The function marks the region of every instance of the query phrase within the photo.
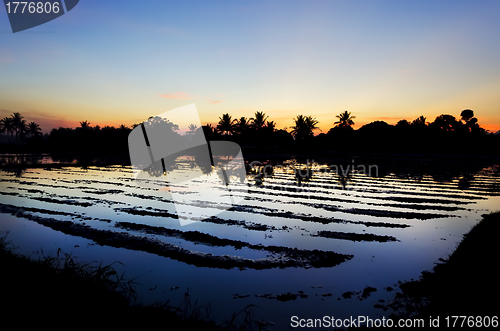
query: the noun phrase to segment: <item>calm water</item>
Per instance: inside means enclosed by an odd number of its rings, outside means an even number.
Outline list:
[[[250,304],[255,304],[254,312],[256,319],[276,322],[275,329],[287,329],[293,314],[303,318],[320,318],[325,315],[340,317],[367,315],[373,318],[387,316],[392,312],[372,307],[381,300],[389,300],[396,293],[387,291],[387,286],[397,289],[397,282],[418,278],[422,271],[431,270],[437,261],[451,254],[459,242],[484,213],[500,209],[499,167],[488,165],[471,175],[452,176],[444,180],[424,174],[416,176],[403,176],[388,171],[378,177],[351,171],[339,176],[321,164],[310,163],[310,176],[298,179],[292,169],[306,166],[289,159],[282,168],[262,180],[250,174],[242,185],[242,202],[210,219],[182,226],[174,216],[175,212],[168,190],[155,190],[138,187],[134,182],[131,168],[123,166],[49,169],[35,168],[18,171],[0,170],[0,232],[7,233],[19,253],[38,257],[42,248],[45,255],[54,254],[60,248],[84,261],[122,262],[125,266],[115,265],[130,278],[137,277],[137,290],[142,303],[170,300],[172,304],[179,304],[188,288],[194,303],[211,305],[213,318],[221,321]],[[106,236],[113,237],[113,233],[125,233],[144,242],[166,243],[188,251],[184,257],[164,257],[132,247],[126,248],[95,244],[94,238],[67,234],[49,227],[46,222],[67,221],[105,232]],[[193,186],[178,185],[176,189],[186,196],[185,203],[200,213],[215,214],[212,209],[220,207],[207,192],[223,189],[216,174],[200,176]],[[275,246],[303,250],[305,263],[290,267],[267,266],[262,270],[252,267],[231,267],[231,261],[249,261],[262,259],[265,263],[290,258],[262,247]],[[338,253],[347,258],[333,266],[311,265],[308,256],[315,250]],[[224,246],[182,235],[193,231],[228,240]],[[361,291],[368,286],[378,289],[367,298],[360,300],[357,295],[345,300],[342,293]],[[191,257],[208,254],[215,262],[209,267],[197,265]],[[143,230],[153,228],[131,229],[130,224],[140,224],[178,231],[152,233]],[[283,302],[278,296],[285,293],[302,294],[295,299]],[[228,269],[217,262],[225,255],[231,256]],[[190,172],[189,164],[184,164],[179,171]],[[129,227],[118,227],[118,222],[126,222]]]

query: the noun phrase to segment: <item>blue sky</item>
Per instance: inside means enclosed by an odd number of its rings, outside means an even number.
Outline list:
[[[0,10],[0,117],[16,111],[42,124],[44,131],[56,126],[74,126],[85,119],[94,125],[130,125],[173,108],[196,102],[203,123],[215,123],[223,113],[251,117],[255,111],[263,111],[282,128],[292,126],[292,118],[299,114],[316,116],[324,132],[333,125],[336,115],[347,109],[356,116],[356,127],[378,119],[393,123],[402,118],[411,120],[423,114],[430,121],[444,112],[458,117],[462,109],[473,109],[481,124],[494,130],[500,130],[500,26],[498,1],[204,1],[112,1],[82,0],[72,11],[51,22],[16,34],[12,34],[4,6]]]

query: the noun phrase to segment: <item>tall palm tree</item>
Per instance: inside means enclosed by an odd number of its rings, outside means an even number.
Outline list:
[[[30,122],[27,126],[27,134],[33,137],[37,137],[41,135],[41,130],[40,126],[36,123],[34,122]]]
[[[264,112],[258,111],[256,111],[254,116],[256,117],[250,119],[251,123],[251,127],[257,130],[259,130],[263,128],[268,117],[269,116],[266,116]]]
[[[14,125],[12,117],[6,117],[1,120],[1,131],[7,133],[8,136],[11,136],[12,136],[15,130],[14,127]],[[10,137],[8,138],[9,144],[10,142]]]
[[[11,116],[12,120],[13,129],[14,129],[16,137],[16,143],[18,140],[19,135],[24,129],[25,121],[23,124],[23,117],[21,114],[16,112]]]
[[[235,125],[237,121],[236,119],[232,119],[231,115],[227,113],[220,117],[219,118],[219,122],[217,126],[217,128],[220,132],[224,134],[225,133],[226,135],[234,133]]]
[[[351,113],[346,110],[345,111],[336,116],[339,120],[336,122],[334,124],[339,127],[345,129],[349,129],[353,128],[350,126],[354,125],[354,123],[353,119],[357,117],[353,116],[351,116]]]
[[[313,130],[320,129],[316,126],[319,122],[311,116],[298,115],[297,117],[293,119],[295,123],[292,127],[291,135],[297,140],[303,140],[309,137],[314,135]]]
[[[238,119],[236,124],[235,125],[235,131],[240,134],[242,134],[246,132],[250,126],[250,120],[243,116]]]
[[[24,119],[22,119],[19,123],[17,129],[17,133],[20,138],[21,138],[21,142],[23,142],[25,137],[28,133],[29,130],[28,125]]]
[[[263,130],[267,132],[271,133],[275,131],[276,123],[273,121],[267,121],[265,125],[264,127],[263,125]]]
[[[9,118],[6,117],[0,120],[0,133],[5,133],[7,129],[6,129],[5,125],[5,121]]]
[[[317,129],[321,131],[316,125],[320,122],[316,120],[316,119],[311,116],[307,116],[306,119],[306,124],[309,135],[311,135],[313,134],[312,131]]]
[[[295,122],[294,126],[291,127],[292,129],[291,133],[295,140],[299,136],[301,136],[301,132],[302,132],[305,125],[305,116],[301,115],[297,115],[297,117],[292,120]]]

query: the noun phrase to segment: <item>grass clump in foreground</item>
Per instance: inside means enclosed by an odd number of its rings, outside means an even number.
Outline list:
[[[185,295],[183,302],[177,307],[169,305],[169,302],[149,306],[133,305],[138,298],[133,286],[134,280],[126,280],[123,274],[119,275],[111,265],[103,265],[97,262],[87,263],[77,262],[71,255],[58,250],[56,257],[43,257],[38,262],[13,252],[13,248],[5,236],[0,238],[0,274],[2,313],[4,320],[14,318],[17,326],[38,326],[73,327],[126,328],[163,327],[170,330],[185,329],[224,330],[248,330],[265,329],[266,323],[254,321],[251,306],[233,314],[229,320],[220,325],[210,320],[210,306],[198,306],[196,302],[192,306],[189,291]]]
[[[484,219],[475,226],[464,237],[453,254],[443,263],[436,266],[433,272],[424,272],[419,280],[404,283],[399,286],[403,293],[396,296],[396,300],[391,304],[395,308],[401,308],[404,312],[402,317],[417,316],[424,318],[431,316],[497,316],[500,312],[498,302],[500,295],[500,288],[498,284],[498,254],[500,243],[499,239],[500,233],[500,212],[482,215]]]

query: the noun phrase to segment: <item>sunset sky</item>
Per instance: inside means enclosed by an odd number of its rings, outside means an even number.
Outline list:
[[[263,111],[282,128],[291,126],[297,114],[316,116],[323,133],[333,126],[336,115],[347,109],[355,116],[355,128],[378,119],[394,124],[401,119],[412,120],[423,114],[431,122],[440,114],[451,114],[458,118],[463,109],[472,109],[483,127],[492,131],[500,129],[500,1],[337,1],[333,0],[283,1],[212,1],[172,1],[154,0],[142,1],[82,0],[72,11],[53,21],[25,31],[12,33],[4,5],[0,9],[0,118],[19,111],[28,121],[37,121],[45,133],[56,127],[75,127],[85,119],[93,125],[130,125],[179,106],[196,103],[202,123],[217,123],[219,117],[228,112],[234,117],[252,117],[255,111]]]

